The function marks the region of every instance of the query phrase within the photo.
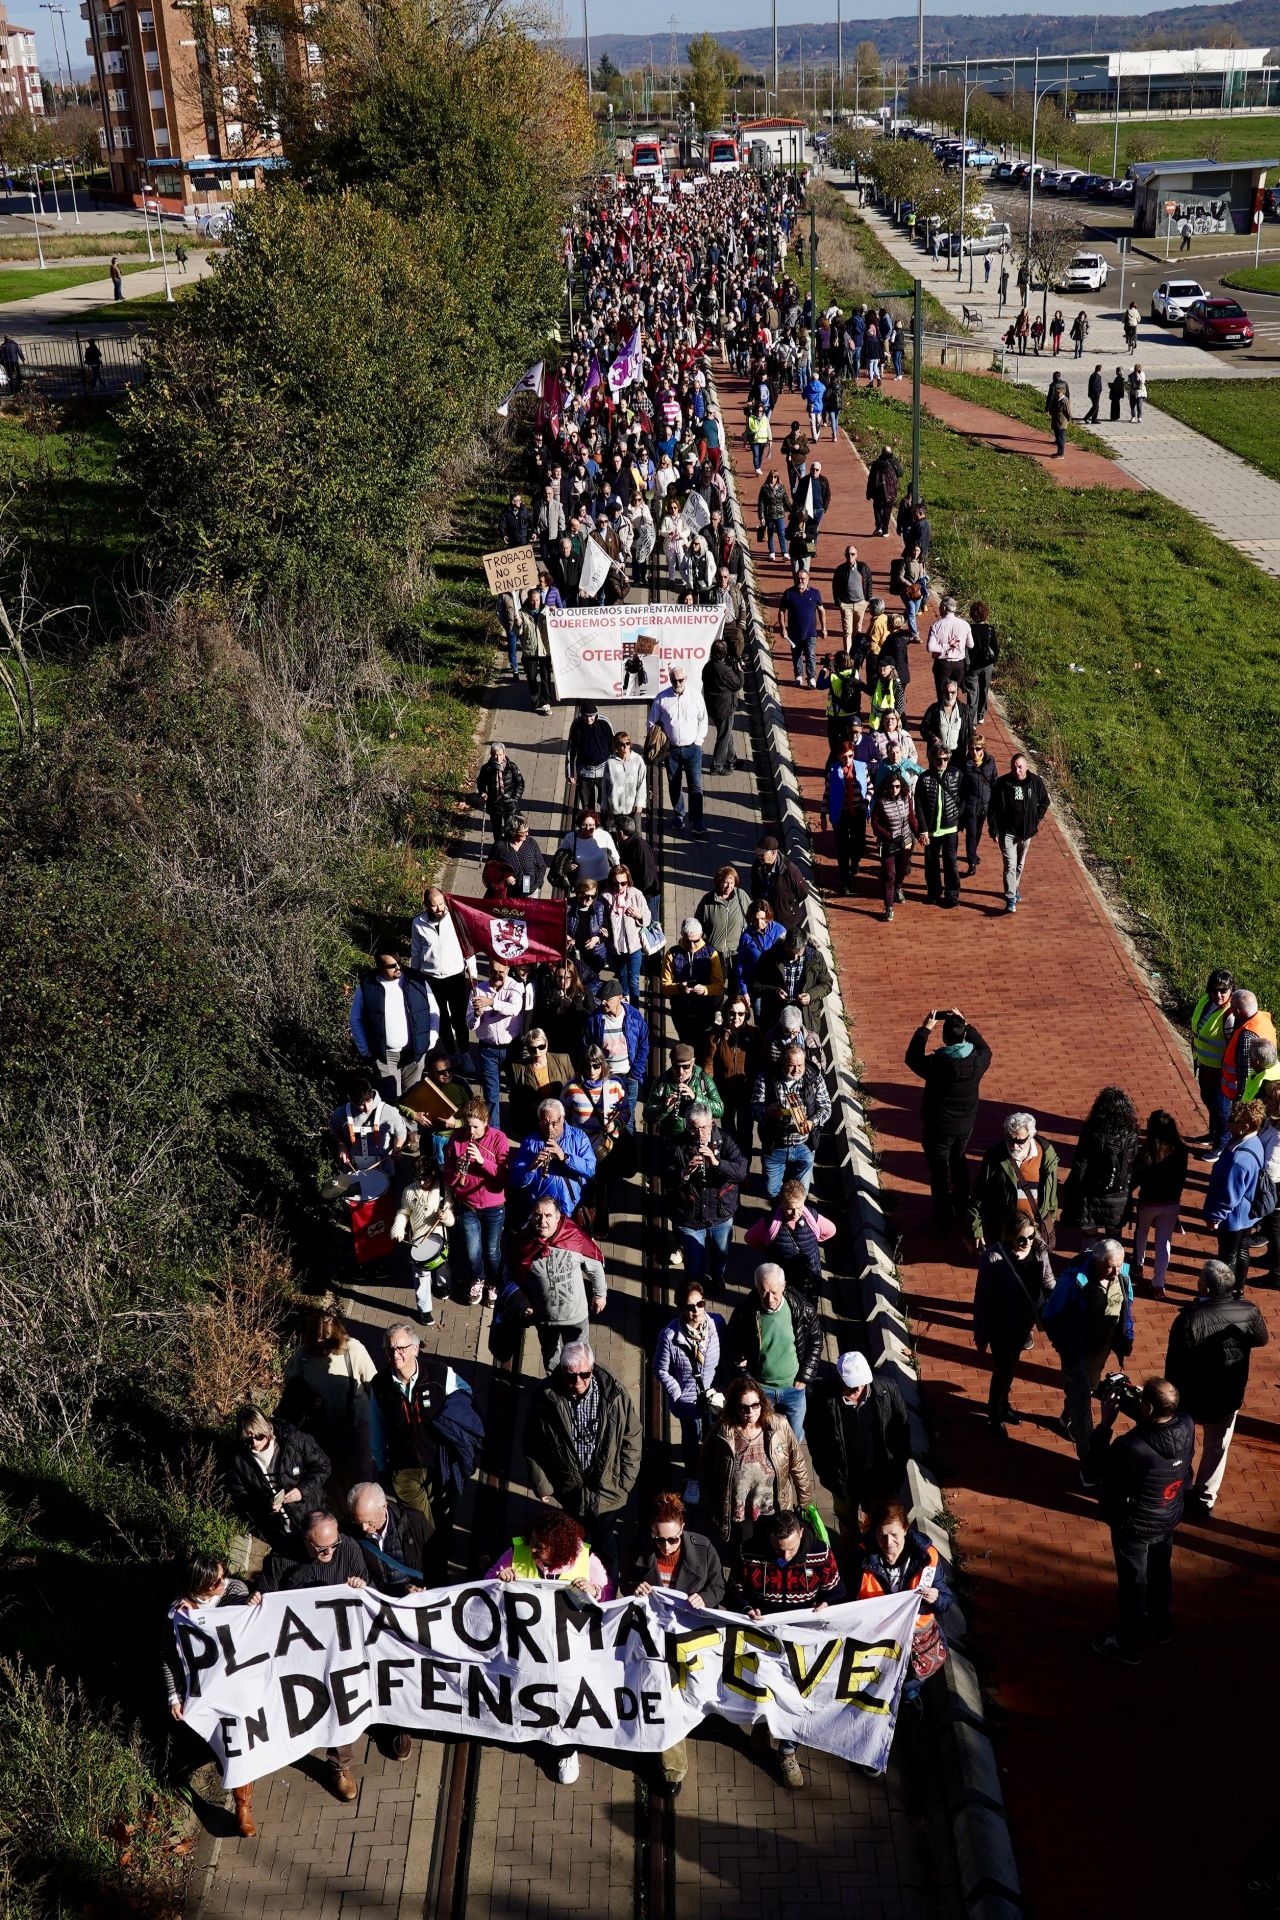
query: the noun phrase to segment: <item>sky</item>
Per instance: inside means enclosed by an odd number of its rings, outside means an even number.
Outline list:
[[[591,32],[648,33],[669,35],[673,11],[679,19],[678,33],[683,40],[702,29],[726,30],[768,25],[772,14],[765,0],[744,8],[740,0],[683,0],[679,7],[670,0],[588,0]],[[5,0],[6,11],[15,23],[35,27],[42,71],[56,75],[50,15],[40,10],[36,0]],[[1052,13],[1091,18],[1149,10],[1140,0],[1056,0]],[[86,77],[92,65],[83,49],[87,28],[79,13],[78,0],[63,0],[67,7],[65,25],[76,77]],[[796,23],[835,17],[834,0],[779,0],[779,22]],[[985,9],[971,0],[926,0],[929,18],[960,13],[981,13],[993,18],[1005,13],[1036,10],[1006,6]],[[880,17],[868,0],[841,0],[845,19]],[[565,9],[566,34],[581,34],[581,0],[570,0]],[[899,5],[889,17],[914,17],[914,13]]]

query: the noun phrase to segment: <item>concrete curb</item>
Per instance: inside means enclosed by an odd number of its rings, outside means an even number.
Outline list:
[[[827,961],[834,985],[824,1005],[834,1117],[842,1147],[839,1166],[847,1216],[852,1229],[866,1354],[874,1370],[894,1380],[911,1415],[914,1457],[908,1476],[913,1519],[950,1565],[953,1550],[945,1524],[945,1496],[928,1463],[929,1439],[912,1348],[907,1301],[896,1265],[896,1241],[885,1215],[874,1146],[860,1099],[858,1075],[825,908],[815,891],[809,894],[809,933]],[[949,1815],[966,1915],[972,1920],[1017,1920],[1023,1912],[1021,1889],[994,1750],[986,1729],[978,1674],[962,1649],[967,1630],[955,1607],[948,1617],[949,1657],[942,1671],[945,1687],[930,1689],[931,1720],[942,1754]],[[777,677],[755,579],[754,554],[731,467],[726,458],[723,470],[745,560],[750,629],[760,693],[761,717],[780,804],[780,837],[785,851],[805,872],[812,872],[813,852]]]

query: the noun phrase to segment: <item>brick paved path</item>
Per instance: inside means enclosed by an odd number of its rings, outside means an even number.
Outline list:
[[[853,1897],[860,1920],[930,1920],[947,1912],[920,1812],[923,1790],[895,1764],[883,1780],[869,1780],[832,1756],[805,1754],[806,1790],[797,1796],[780,1787],[773,1765],[750,1752],[745,1736],[725,1725],[693,1740],[690,1773],[675,1809],[672,1920],[775,1920],[789,1891],[803,1883],[807,1920],[847,1920]],[[368,1736],[355,1747],[359,1800],[343,1807],[326,1790],[320,1765],[288,1768],[261,1782],[255,1794],[258,1841],[223,1840],[200,1909],[201,1920],[265,1920],[274,1913],[302,1913],[319,1920],[419,1920],[428,1894],[441,1807],[444,1747],[430,1738],[415,1739],[412,1759],[398,1766]],[[578,1912],[597,1920],[626,1920],[636,1909],[638,1848],[646,1833],[634,1766],[584,1749],[576,1788],[558,1788],[541,1749],[496,1745],[482,1748],[465,1901],[466,1914],[548,1920]],[[737,861],[746,875],[760,826],[761,803],[749,732],[740,718],[736,776],[706,779],[708,842],[668,841],[662,922],[673,937],[723,861]],[[535,835],[549,853],[563,830],[565,712],[548,721],[529,712],[526,694],[505,681],[489,695],[481,735],[502,738],[527,778],[524,807]],[[644,1302],[640,1218],[620,1204],[605,1248],[611,1298],[591,1337],[604,1363],[643,1405],[645,1359],[668,1312],[655,1318]],[[439,1305],[423,1346],[455,1360],[484,1400],[488,1385],[487,1311]],[[404,1291],[356,1282],[350,1294],[352,1327],[379,1357],[380,1330],[406,1311]],[[535,1341],[526,1342],[513,1445],[509,1531],[520,1531],[532,1516],[518,1428],[541,1369]],[[460,893],[479,892],[479,839],[465,837],[452,883]],[[728,1311],[755,1264],[737,1234],[731,1256]],[[626,707],[609,717],[642,739],[644,710]],[[465,1508],[456,1557],[464,1569],[471,1553]],[[761,1208],[755,1190],[739,1218],[744,1230]],[[637,1182],[625,1190],[633,1209],[644,1203]],[[666,1485],[682,1487],[684,1471],[671,1471]]]
[[[1027,1419],[1006,1443],[985,1427],[987,1372],[970,1337],[971,1261],[929,1233],[918,1129],[918,1084],[902,1064],[909,1035],[929,1007],[960,1005],[994,1049],[972,1148],[975,1157],[997,1138],[1003,1114],[1016,1104],[1034,1110],[1068,1166],[1080,1120],[1103,1082],[1123,1081],[1142,1115],[1164,1105],[1194,1134],[1202,1124],[1181,1041],[1154,1006],[1095,889],[1050,813],[1028,859],[1025,908],[1005,918],[998,862],[990,842],[959,909],[945,915],[925,905],[918,872],[892,925],[882,923],[877,874],[865,870],[854,898],[827,900],[846,1002],[896,1224],[939,1467],[969,1582],[972,1644],[995,1703],[994,1726],[1028,1907],[1042,1920],[1085,1914],[1238,1912],[1236,1867],[1275,1824],[1269,1767],[1256,1764],[1267,1721],[1255,1712],[1258,1683],[1273,1684],[1271,1577],[1280,1569],[1275,1355],[1280,1338],[1277,1295],[1259,1294],[1274,1344],[1259,1357],[1214,1517],[1182,1526],[1175,1554],[1176,1639],[1137,1670],[1111,1668],[1089,1650],[1089,1636],[1111,1624],[1114,1589],[1108,1535],[1078,1483],[1073,1452],[1047,1425],[1060,1406],[1056,1362],[1041,1336],[1013,1392]],[[833,495],[813,576],[826,595],[845,542],[855,539],[883,594],[897,540],[874,538],[863,469],[845,438],[821,451]],[[1196,1218],[1204,1177],[1194,1173],[1165,1305],[1139,1297],[1134,1377],[1162,1369],[1169,1327],[1209,1246]],[[825,735],[822,695],[792,688],[788,649],[777,644],[793,747],[825,883],[835,884],[833,847],[817,835]],[[744,384],[722,379],[726,434],[748,513],[759,488],[743,446]],[[923,647],[914,653],[908,718],[916,724],[933,691]],[[1011,741],[992,711],[984,731],[1003,768]],[[757,558],[761,591],[786,584],[786,568]]]
[[[946,392],[923,385],[922,402],[927,412],[967,438],[981,441],[998,451],[1031,458],[1058,484],[1073,487],[1104,487],[1116,490],[1145,490],[1144,482],[1125,471],[1119,463],[1068,441],[1063,458],[1057,458],[1052,430],[1038,429],[992,409],[963,400]],[[1086,409],[1084,387],[1088,374],[1080,371],[1084,363],[1070,363],[1064,367],[1069,382],[1075,381],[1072,402],[1078,421]],[[1047,393],[1053,367],[1051,359],[1044,370],[1043,387]]]

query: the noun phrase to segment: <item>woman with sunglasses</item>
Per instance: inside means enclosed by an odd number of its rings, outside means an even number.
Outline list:
[[[624,1590],[642,1598],[659,1589],[678,1594],[694,1609],[722,1606],[725,1590],[725,1577],[720,1558],[711,1539],[686,1529],[686,1502],[674,1493],[658,1494],[649,1513],[649,1545],[639,1548]],[[682,1739],[659,1756],[662,1788],[674,1799],[688,1771],[687,1742]]]
[[[1025,1213],[1017,1211],[1003,1236],[985,1247],[979,1260],[973,1302],[973,1337],[977,1352],[991,1354],[991,1374],[988,1398],[988,1419],[995,1433],[1006,1438],[1008,1424],[1018,1424],[1020,1417],[1011,1407],[1010,1394],[1020,1355],[1027,1345],[1055,1283],[1048,1252],[1033,1220]]]
[[[721,1555],[750,1538],[757,1520],[785,1510],[805,1510],[814,1498],[814,1473],[806,1445],[797,1439],[785,1414],[776,1411],[755,1377],[747,1374],[736,1376],[726,1389],[723,1412],[704,1443],[700,1479],[703,1512]]]
[[[702,1445],[712,1423],[725,1400],[714,1388],[725,1327],[721,1316],[708,1311],[702,1281],[689,1279],[676,1292],[676,1314],[659,1335],[653,1367],[671,1411],[680,1426],[687,1473],[684,1502],[697,1506],[701,1499],[699,1476]]]
[[[331,1472],[331,1461],[318,1442],[302,1429],[271,1420],[255,1406],[245,1404],[236,1412],[236,1446],[228,1470],[228,1487],[234,1509],[252,1531],[275,1547],[293,1544],[303,1515],[326,1504],[326,1488]]]
[[[534,1026],[516,1042],[508,1058],[509,1101],[508,1108],[510,1137],[518,1141],[533,1131],[538,1107],[544,1098],[559,1098],[574,1074],[572,1050],[553,1045],[546,1027]]]
[[[752,1019],[751,1001],[746,993],[738,992],[726,1000],[707,1034],[701,1066],[705,1074],[709,1074],[723,1101],[723,1125],[739,1146],[749,1167],[753,1150],[754,1121],[751,1102],[760,1037]]]

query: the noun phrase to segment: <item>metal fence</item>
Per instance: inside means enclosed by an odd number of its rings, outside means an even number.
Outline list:
[[[147,336],[142,331],[109,327],[95,334],[77,329],[67,329],[65,338],[47,334],[23,338],[19,343],[24,357],[17,365],[16,378],[0,386],[0,399],[24,393],[60,401],[95,393],[105,395],[118,394],[141,379],[144,371],[142,344]]]

